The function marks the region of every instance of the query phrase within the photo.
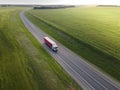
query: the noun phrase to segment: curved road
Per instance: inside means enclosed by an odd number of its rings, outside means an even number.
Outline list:
[[[21,12],[20,16],[24,24],[27,28],[45,49],[49,54],[55,58],[55,59],[69,74],[80,86],[82,86],[83,89],[88,90],[120,90],[120,84],[117,82],[113,80],[96,69],[92,66],[86,62],[80,57],[68,49],[51,37],[44,32],[40,29],[37,27],[26,18],[24,14],[24,10],[23,12]],[[53,39],[54,40],[55,40],[58,45],[59,46],[58,51],[57,53],[54,52],[45,45],[43,41],[43,37],[44,37],[47,36]]]

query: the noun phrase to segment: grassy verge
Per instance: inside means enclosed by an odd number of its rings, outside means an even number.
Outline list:
[[[49,34],[53,37],[55,38],[70,49],[72,50],[84,58],[98,67],[102,70],[110,75],[116,79],[120,81],[120,68],[119,70],[120,66],[120,62],[118,58],[114,57],[114,54],[113,56],[101,50],[97,47],[77,38],[76,36],[70,34],[68,29],[65,30],[68,31],[68,32],[65,32],[64,27],[59,27],[55,24],[58,24],[58,20],[56,23],[51,21],[47,18],[46,18],[48,15],[50,16],[51,13],[52,12],[48,11],[47,12],[43,10],[40,11],[42,11],[44,15],[46,15],[45,20],[43,15],[42,17],[41,14],[38,10],[36,14],[34,10],[34,13],[30,11],[26,13],[26,15],[28,18],[29,19],[36,25],[40,28],[44,30],[45,32]],[[60,18],[63,20],[63,19],[62,15]],[[53,11],[54,14],[57,11]],[[73,32],[74,34],[74,31],[70,31],[71,33]],[[53,17],[50,19],[54,20]],[[57,17],[56,15],[55,19]],[[59,12],[58,10],[57,13]],[[49,15],[48,13],[49,13],[50,13]],[[69,17],[68,19],[70,19]],[[66,24],[65,22],[64,24]],[[72,27],[74,27],[73,25]]]
[[[0,53],[0,90],[45,90],[66,90],[72,82],[74,84],[71,86],[77,90],[81,89],[75,82],[75,81],[71,79],[71,78],[57,63],[42,47],[37,41],[25,27],[22,22],[19,16],[21,9],[19,8],[0,8]]]

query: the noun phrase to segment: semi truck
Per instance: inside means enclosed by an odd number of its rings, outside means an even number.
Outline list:
[[[55,52],[59,51],[58,50],[58,47],[56,43],[54,41],[47,37],[44,37],[44,43]]]

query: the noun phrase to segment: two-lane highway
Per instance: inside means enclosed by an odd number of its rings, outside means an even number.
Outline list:
[[[80,57],[76,54],[72,52],[72,51],[68,49],[51,37],[36,26],[27,19],[24,14],[24,10],[23,12],[21,12],[20,16],[24,24],[27,28],[45,49],[49,54],[55,58],[55,59],[69,74],[79,85],[83,87],[83,89],[88,90],[120,90],[120,84],[99,71],[95,68],[86,62]],[[43,40],[43,36],[44,37],[47,36],[51,38],[56,41],[56,42],[58,45],[59,46],[58,51],[57,53],[54,52],[44,44]]]

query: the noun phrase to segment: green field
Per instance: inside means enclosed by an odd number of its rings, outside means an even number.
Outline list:
[[[61,9],[35,10],[28,10],[30,11],[26,12],[26,16],[34,23],[46,32],[72,50],[84,58],[88,61],[92,63],[98,67],[102,70],[110,75],[116,79],[120,81],[120,19],[120,8],[118,7],[82,7],[80,8]]]
[[[32,35],[28,31],[23,24],[19,16],[20,13],[22,9],[20,8],[16,8],[11,7],[13,8],[0,8],[0,90],[67,90],[70,86],[70,85],[77,90],[80,90],[80,88],[70,77],[57,63],[42,47]],[[71,84],[72,82],[72,86]]]

